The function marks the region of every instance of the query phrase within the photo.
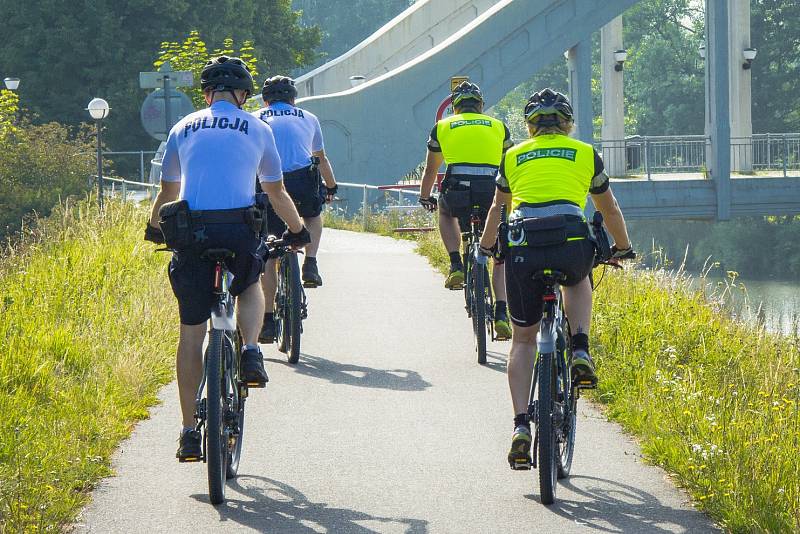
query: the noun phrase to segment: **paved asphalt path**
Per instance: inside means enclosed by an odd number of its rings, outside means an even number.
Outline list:
[[[443,290],[443,278],[415,253],[411,243],[370,235],[327,230],[319,260],[325,286],[308,292],[311,314],[305,326],[300,363],[291,367],[273,345],[264,346],[271,381],[266,389],[253,391],[247,406],[247,422],[240,476],[228,485],[226,504],[214,508],[208,502],[205,464],[178,464],[174,457],[179,421],[176,385],[163,389],[163,401],[120,448],[115,460],[117,476],[101,482],[75,528],[79,532],[104,533],[206,532],[361,533],[662,532],[713,532],[714,525],[688,504],[686,495],[675,489],[662,470],[643,464],[637,446],[586,403],[582,402],[572,476],[558,487],[557,504],[547,507],[539,503],[537,471],[511,472],[506,463],[512,416],[505,378],[506,343],[491,344],[489,364],[481,367],[475,361],[470,324],[463,310],[462,293]]]

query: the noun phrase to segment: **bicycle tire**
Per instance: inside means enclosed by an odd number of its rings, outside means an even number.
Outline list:
[[[229,386],[236,389],[231,392],[234,402],[232,408],[234,416],[232,422],[238,427],[230,429],[236,436],[236,440],[233,448],[229,447],[226,471],[226,478],[231,479],[237,477],[241,456],[244,432],[246,392],[246,385],[240,385],[241,341],[241,336],[237,333],[237,338],[235,343],[231,342],[229,337],[227,345],[231,351],[230,368],[231,378],[229,382]]]
[[[472,259],[468,253],[462,254],[462,263],[464,267],[464,287],[465,309],[466,309],[468,318],[473,318],[473,308],[472,289],[473,287],[471,282],[472,270]]]
[[[487,335],[486,326],[487,317],[486,302],[486,269],[482,266],[473,266],[473,275],[472,316],[476,350],[478,363],[482,365],[486,363],[486,339]]]
[[[577,389],[572,385],[571,364],[571,352],[569,345],[570,331],[568,321],[564,320],[559,333],[562,351],[559,360],[562,364],[560,385],[559,389],[563,389],[563,397],[567,400],[564,404],[566,418],[562,422],[561,439],[558,446],[557,478],[562,479],[568,477],[570,472],[574,454],[574,448],[576,432],[577,415]]]
[[[228,456],[228,442],[224,425],[223,372],[222,372],[224,353],[224,333],[220,330],[212,329],[209,334],[209,342],[206,354],[206,431],[204,437],[206,441],[206,455],[208,475],[209,497],[212,504],[216,505],[225,501],[225,484],[227,469],[226,465]]]
[[[539,355],[538,392],[538,406],[536,426],[538,437],[537,460],[539,475],[540,497],[542,504],[548,505],[554,503],[556,492],[557,466],[556,455],[556,439],[553,414],[556,378],[554,371],[555,364],[553,353],[544,353]]]
[[[278,260],[278,271],[277,275],[278,279],[277,289],[275,299],[275,308],[276,336],[277,347],[280,352],[287,353],[289,347],[287,311],[287,305],[288,297],[285,255]]]
[[[287,262],[287,319],[289,347],[287,354],[289,364],[295,364],[299,362],[300,352],[302,329],[302,285],[299,265],[297,254],[292,252],[283,257]]]

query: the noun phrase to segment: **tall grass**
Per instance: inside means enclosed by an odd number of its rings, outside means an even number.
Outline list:
[[[165,273],[167,256],[153,254],[154,247],[140,240],[146,211],[129,203],[109,202],[101,215],[89,200],[69,206],[61,206],[14,245],[6,247],[0,266],[0,448],[0,530],[4,532],[54,531],[71,521],[95,482],[110,473],[110,456],[121,439],[128,435],[134,422],[147,416],[147,407],[155,403],[157,388],[171,379],[174,348],[177,338],[176,313]]]
[[[697,505],[732,532],[800,532],[800,337],[769,334],[759,322],[741,322],[731,317],[725,301],[731,287],[725,287],[721,293],[710,294],[683,273],[661,269],[628,271],[606,273],[595,294],[592,336],[600,383],[594,398],[606,405],[608,416],[639,437],[646,458],[670,472],[675,480],[692,494]],[[437,232],[418,236],[418,250],[439,271],[446,272],[449,261]]]
[[[609,275],[596,294],[593,333],[600,379],[598,398],[609,406],[608,414],[640,437],[645,455],[673,474],[694,496],[700,506],[733,532],[800,532],[800,457],[797,452],[800,439],[800,339],[768,333],[757,323],[740,323],[729,317],[722,303],[708,298],[682,275],[660,271],[639,271],[631,273]]]

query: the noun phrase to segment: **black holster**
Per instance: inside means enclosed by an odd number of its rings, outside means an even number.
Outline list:
[[[188,202],[184,199],[163,204],[159,210],[159,225],[164,236],[166,246],[171,249],[178,250],[189,248],[194,242],[194,236],[192,222]]]

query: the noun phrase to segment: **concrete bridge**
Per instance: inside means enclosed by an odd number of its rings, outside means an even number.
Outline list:
[[[424,158],[424,143],[442,99],[449,93],[449,77],[465,74],[482,87],[489,107],[530,76],[565,55],[570,68],[570,95],[576,110],[576,137],[592,142],[591,59],[591,34],[602,29],[603,112],[604,124],[602,147],[607,164],[615,175],[625,174],[625,152],[615,140],[622,139],[622,72],[615,70],[614,52],[622,48],[621,14],[638,0],[420,0],[352,50],[298,79],[301,105],[320,115],[328,149],[341,180],[375,184],[391,182],[413,170]],[[744,172],[752,158],[749,70],[742,68],[742,44],[749,46],[749,0],[707,0],[706,48],[707,108],[705,175],[694,178],[620,181],[613,186],[627,214],[632,217],[727,219],[739,215],[800,214],[800,180],[786,177],[732,177],[731,165]],[[732,129],[740,145],[731,148]]]

